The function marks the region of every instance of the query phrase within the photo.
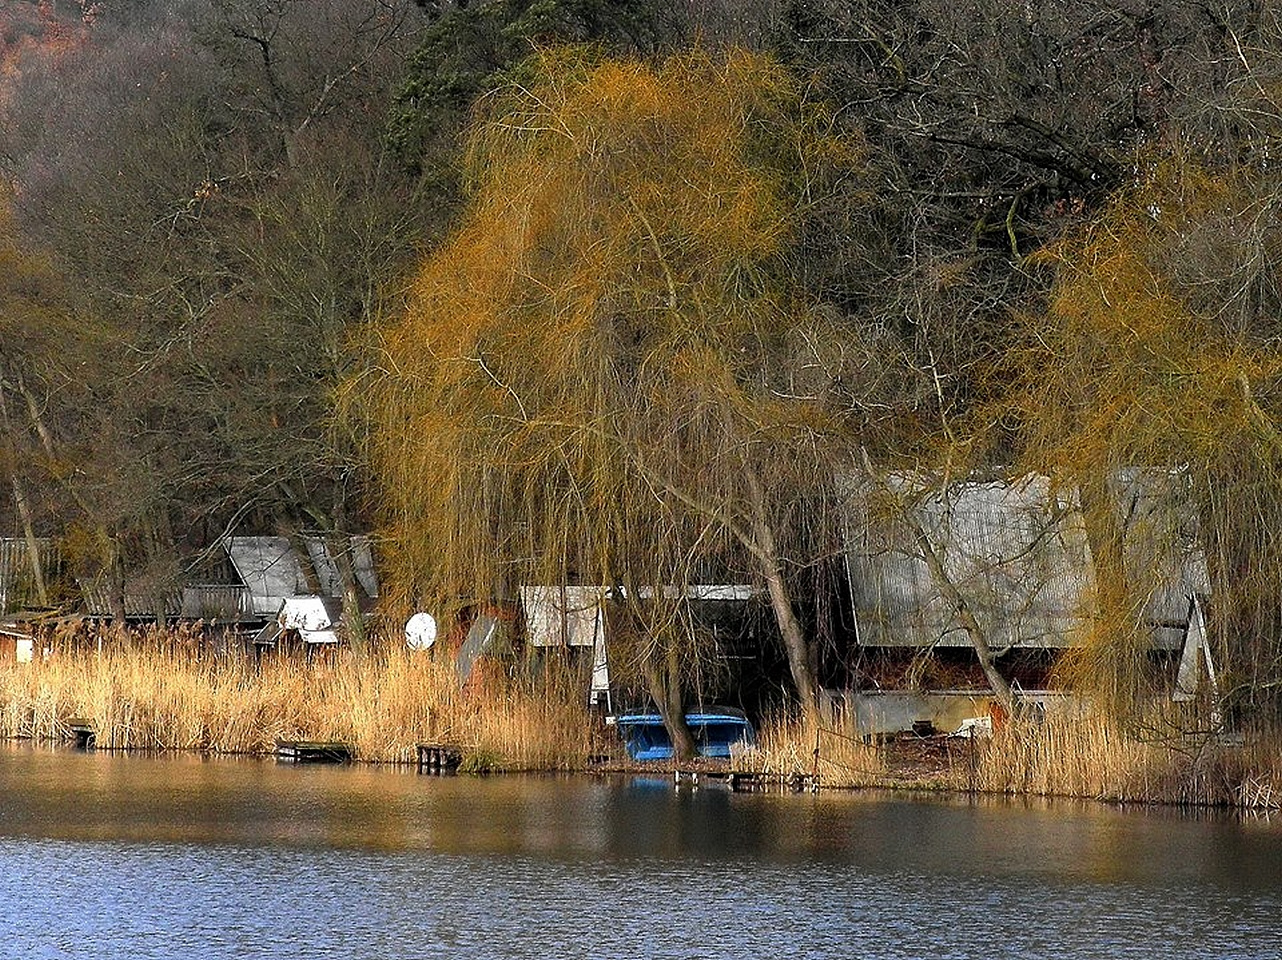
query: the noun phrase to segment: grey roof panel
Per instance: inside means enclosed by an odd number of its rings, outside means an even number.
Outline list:
[[[955,483],[942,490],[926,488],[920,479],[902,475],[891,478],[891,491],[920,526],[947,573],[995,645],[1055,647],[1068,645],[1089,623],[1094,574],[1082,516],[1074,494],[1056,493],[1045,476],[1029,475],[1016,482]],[[892,509],[878,509],[886,498],[877,490],[851,484],[848,489],[847,548],[852,594],[862,644],[914,646],[926,645],[967,646],[970,642],[957,616],[933,579],[907,521]],[[1146,618],[1154,622],[1177,622],[1187,615],[1189,593],[1209,591],[1208,577],[1185,496],[1171,486],[1179,476],[1134,473],[1117,477],[1114,491],[1127,523],[1127,563],[1145,575],[1149,594]],[[1176,630],[1157,628],[1153,636],[1157,646],[1178,645]]]
[[[258,615],[275,616],[285,598],[307,593],[306,582],[288,538],[272,536],[257,537],[231,536],[224,538],[224,546],[238,574],[249,589],[253,612]]]

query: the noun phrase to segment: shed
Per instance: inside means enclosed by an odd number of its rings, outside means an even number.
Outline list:
[[[228,536],[221,542],[249,594],[249,612],[258,616],[275,617],[285,599],[310,593],[297,556],[288,538],[275,536]]]
[[[883,492],[858,483],[848,486],[845,535],[847,566],[860,646],[970,646],[961,622],[931,572],[912,526],[918,525],[948,576],[995,645],[1040,648],[1068,647],[1094,615],[1089,603],[1096,577],[1076,492],[1054,489],[1048,477],[1032,473],[1013,481],[963,482],[932,489],[921,476],[891,475]],[[1110,482],[1125,527],[1127,564],[1145,574],[1148,593],[1145,612],[1157,649],[1180,650],[1187,632],[1190,597],[1210,592],[1206,562],[1197,538],[1196,519],[1179,472],[1131,471],[1118,473]],[[908,515],[877,506],[891,496]]]
[[[301,557],[289,538],[281,536],[227,536],[221,542],[248,594],[248,611],[257,617],[275,617],[285,599],[316,594],[329,598],[342,597],[342,583],[331,547],[319,536],[305,536],[300,538],[307,556]],[[371,545],[367,537],[355,536],[348,539],[348,554],[358,586],[371,598],[378,595]],[[315,589],[304,569],[304,562],[314,574]]]
[[[340,640],[336,631],[341,619],[342,605],[338,599],[307,595],[283,599],[276,614],[252,639],[253,645],[260,651],[275,647],[283,637],[293,636],[311,649],[318,645],[335,645]]]
[[[538,648],[591,648],[593,652],[588,699],[590,704],[610,705],[610,679],[605,604],[624,589],[590,585],[526,585],[519,588],[529,645]],[[684,587],[670,586],[637,588],[636,595],[645,601],[660,597],[668,600],[682,599],[699,602],[720,602],[745,601],[755,596],[753,586],[745,584],[694,584]]]

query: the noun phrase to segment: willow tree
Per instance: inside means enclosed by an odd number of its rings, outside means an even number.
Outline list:
[[[681,728],[680,670],[689,655],[689,633],[673,610],[688,585],[738,569],[766,587],[799,698],[808,708],[817,701],[815,656],[794,606],[789,557],[813,544],[821,486],[837,456],[839,427],[828,372],[818,373],[829,319],[791,287],[786,260],[809,201],[836,188],[855,153],[826,132],[821,114],[807,108],[789,76],[770,59],[737,51],[719,59],[694,52],[658,63],[598,60],[578,48],[541,53],[517,81],[486,98],[471,131],[468,154],[469,207],[455,233],[422,263],[407,314],[377,331],[377,375],[368,386],[373,464],[382,487],[390,542],[390,578],[400,598],[445,609],[508,594],[521,581],[619,586],[642,638],[640,661],[665,720]]]
[[[1074,653],[1070,674],[1119,714],[1130,716],[1145,691],[1147,651],[1151,649],[1150,598],[1173,583],[1172,560],[1196,533],[1208,557],[1221,651],[1240,672],[1250,658],[1276,681],[1282,661],[1273,629],[1252,639],[1251,628],[1276,628],[1282,558],[1271,525],[1281,518],[1282,446],[1275,399],[1282,362],[1273,333],[1232,321],[1223,309],[1227,301],[1211,302],[1190,276],[1211,266],[1197,239],[1222,247],[1235,245],[1231,228],[1261,222],[1266,201],[1192,164],[1168,158],[1145,167],[1145,182],[1118,194],[1099,218],[1039,256],[1056,271],[1048,311],[1025,319],[1025,346],[1006,357],[1015,386],[1001,415],[1015,430],[1027,467],[1045,472],[1079,497],[1094,573],[1089,629]],[[1239,244],[1231,260],[1268,258],[1267,249]],[[1274,610],[1269,623],[1243,615],[1243,604]],[[1273,647],[1270,657],[1242,657],[1245,648],[1263,643]],[[1242,284],[1241,272],[1219,278],[1222,290]]]

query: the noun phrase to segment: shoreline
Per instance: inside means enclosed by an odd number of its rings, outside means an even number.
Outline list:
[[[97,749],[189,752],[208,755],[271,757],[281,740],[345,744],[358,761],[416,767],[420,743],[455,747],[464,773],[537,772],[625,773],[675,777],[676,763],[638,764],[626,761],[618,734],[590,712],[581,694],[586,679],[569,669],[551,669],[534,676],[485,671],[461,688],[451,664],[402,650],[340,652],[323,662],[229,656],[179,644],[160,645],[147,638],[94,650],[61,648],[47,659],[25,664],[0,664],[0,738],[50,743],[73,740],[72,721],[94,732]],[[866,740],[848,716],[812,725],[788,716],[768,718],[757,727],[757,746],[735,761],[737,772],[777,784],[817,785],[820,790],[862,788],[1018,796],[1041,796],[1194,807],[1273,809],[1282,805],[1282,730],[1247,730],[1234,740],[1189,728],[1190,717],[1154,706],[1143,718],[1143,738],[1131,726],[1088,712],[1008,723],[987,738],[917,737],[911,734]],[[683,769],[726,769],[703,761]]]
[[[1244,803],[1183,800],[1136,796],[1107,796],[1061,792],[1021,792],[989,789],[960,783],[941,770],[927,770],[912,764],[897,766],[857,782],[833,782],[794,773],[764,773],[734,768],[726,761],[698,758],[685,764],[663,761],[612,760],[573,767],[506,767],[497,769],[428,771],[415,761],[355,757],[343,762],[301,762],[284,759],[274,752],[252,751],[222,751],[198,748],[78,747],[73,740],[4,736],[0,741],[7,747],[44,747],[69,754],[101,753],[124,757],[138,756],[268,762],[289,766],[356,766],[414,771],[422,777],[495,778],[524,776],[547,777],[640,777],[670,781],[676,790],[685,787],[704,788],[713,783],[735,793],[799,794],[880,792],[898,796],[951,797],[963,799],[1064,801],[1124,807],[1162,808],[1174,811],[1268,812],[1282,807],[1272,795],[1257,799],[1265,802]],[[752,786],[733,786],[733,777],[751,777]]]

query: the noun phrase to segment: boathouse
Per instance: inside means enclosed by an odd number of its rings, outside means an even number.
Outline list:
[[[204,576],[183,584],[170,578],[135,576],[113,590],[103,579],[80,582],[87,614],[93,619],[113,616],[113,592],[129,620],[183,619],[258,627],[267,622],[276,622],[287,601],[316,598],[309,606],[296,603],[288,618],[293,623],[318,623],[319,610],[339,610],[345,597],[354,594],[358,607],[378,597],[378,585],[369,538],[356,536],[343,540],[343,553],[336,551],[335,540],[307,535],[292,538],[281,536],[228,536],[221,539],[207,561],[197,566]],[[350,571],[350,583],[345,583],[344,570]]]
[[[982,713],[991,694],[975,666],[971,631],[977,627],[998,656],[998,666],[1023,698],[1052,708],[1064,695],[1046,685],[1058,653],[1078,642],[1093,622],[1096,569],[1077,491],[1055,488],[1048,477],[1032,474],[1012,480],[967,481],[935,486],[916,476],[900,473],[877,485],[853,482],[847,489],[845,535],[851,623],[850,671],[840,695],[867,729],[906,729],[916,720],[931,720],[939,728],[954,729],[960,719]],[[1109,487],[1124,546],[1124,564],[1132,571],[1155,657],[1185,663],[1176,696],[1187,696],[1200,661],[1213,671],[1201,610],[1211,586],[1185,478],[1178,472],[1128,471],[1111,477]]]

